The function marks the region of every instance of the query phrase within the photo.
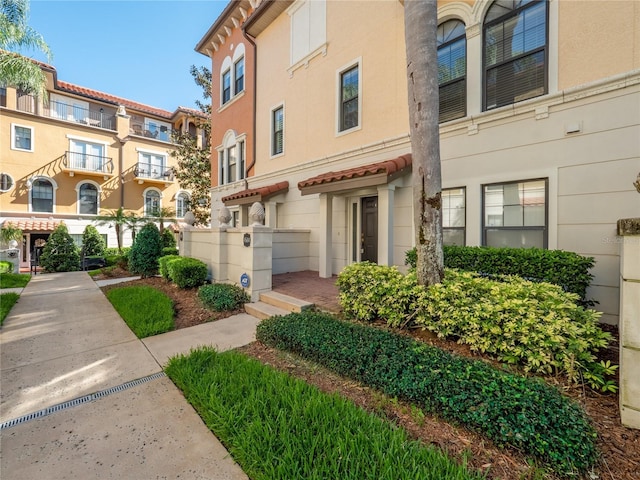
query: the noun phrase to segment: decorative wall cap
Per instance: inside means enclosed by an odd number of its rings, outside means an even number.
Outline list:
[[[617,223],[617,235],[622,236],[627,236],[640,235],[640,218],[632,218],[628,219],[619,219]]]

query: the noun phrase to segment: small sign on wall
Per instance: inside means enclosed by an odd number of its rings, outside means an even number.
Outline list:
[[[245,288],[249,287],[250,283],[250,279],[247,273],[243,273],[240,277],[240,283],[243,288]]]
[[[251,244],[251,237],[249,233],[245,233],[243,237],[243,244],[245,247],[249,247]]]

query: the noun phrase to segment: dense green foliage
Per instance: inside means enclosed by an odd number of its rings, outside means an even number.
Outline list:
[[[487,353],[506,363],[522,365],[525,370],[545,374],[563,372],[573,381],[586,380],[592,387],[612,391],[616,388],[612,381],[605,380],[602,364],[596,362],[594,353],[608,344],[611,336],[598,325],[599,313],[576,305],[577,295],[565,292],[557,285],[527,281],[517,276],[504,277],[499,281],[481,277],[477,273],[448,270],[442,283],[426,288],[418,286],[413,271],[404,276],[397,268],[366,263],[348,265],[338,277],[341,304],[346,315],[359,320],[368,321],[381,318],[394,328],[409,322],[421,326],[443,337],[455,338],[458,342],[468,344],[472,350]]]
[[[307,359],[317,362],[338,373],[380,390],[386,394],[403,399],[451,420],[483,433],[499,445],[508,445],[541,459],[558,473],[569,474],[576,471],[584,472],[596,459],[595,432],[581,408],[571,400],[561,395],[559,391],[536,378],[527,378],[500,370],[480,361],[460,357],[402,335],[368,326],[343,322],[325,314],[309,312],[265,319],[257,328],[257,338],[265,344],[297,354]]]
[[[121,248],[122,252],[120,255],[118,248],[111,247],[109,247],[105,249],[104,255],[107,256],[128,256],[130,252],[131,248],[132,247],[125,247]]]
[[[170,280],[180,288],[194,288],[204,284],[207,278],[207,266],[203,261],[188,257],[177,257],[179,258],[167,262],[167,269]]]
[[[373,414],[366,412],[340,396],[322,393],[317,388],[235,352],[218,353],[213,349],[204,347],[170,360],[166,372],[250,478],[257,480],[286,479],[322,480],[329,479],[352,480],[386,480],[399,479],[444,480],[483,478],[450,459],[438,449],[410,440],[405,432]]]
[[[147,223],[136,237],[136,239],[129,253],[129,258],[128,267],[130,272],[134,274],[139,274],[143,278],[155,275],[158,271],[158,260],[162,254],[162,244],[160,234],[156,225],[152,223]]]
[[[103,237],[99,233],[97,229],[92,225],[87,225],[83,231],[82,240],[82,256],[103,256],[105,251],[106,247]]]
[[[2,273],[0,276],[0,288],[24,288],[31,279],[31,275],[29,274]]]
[[[161,234],[163,248],[170,248],[175,249],[177,245],[175,237],[175,235],[170,229],[164,228]]]
[[[78,249],[68,231],[66,225],[60,224],[49,237],[44,247],[40,260],[40,264],[43,269],[48,272],[63,272],[76,271],[80,269],[80,255]]]
[[[129,286],[111,289],[105,294],[118,313],[138,338],[142,338],[166,332],[174,329],[174,313],[171,299],[158,290],[147,286]]]
[[[0,272],[1,274],[8,273],[12,273],[13,271],[13,263],[8,261],[0,261]]]
[[[171,280],[168,268],[168,264],[180,258],[178,255],[165,255],[160,257],[158,261],[159,265],[159,273],[164,279],[169,281]]]
[[[124,269],[128,269],[128,255],[120,255],[114,254],[116,255],[109,255],[105,256],[106,266],[109,267],[114,266],[118,266]]]
[[[220,283],[213,283],[215,284],[204,285],[199,288],[198,292],[198,296],[205,306],[216,311],[228,311],[235,310],[242,307],[245,303],[250,301],[246,292],[240,287],[236,285]]]
[[[0,295],[0,324],[1,326],[6,318],[16,302],[18,301],[19,295],[15,293],[4,293]]]
[[[175,256],[179,255],[179,252],[177,248],[173,247],[163,247],[162,251],[162,255],[164,256],[171,255],[175,255]]]
[[[592,306],[593,302],[586,300],[586,290],[594,276],[588,272],[595,264],[594,258],[581,256],[573,252],[532,248],[527,249],[455,246],[444,246],[444,257],[445,267],[476,272],[486,276],[516,275],[532,281],[553,283],[560,286],[567,291],[578,295],[581,303],[586,306]],[[405,264],[415,268],[416,262],[416,249],[406,251]]]

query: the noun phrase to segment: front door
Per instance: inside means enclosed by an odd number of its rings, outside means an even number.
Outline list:
[[[378,256],[378,196],[362,198],[361,204],[362,212],[361,245],[361,261],[369,261],[377,264]]]

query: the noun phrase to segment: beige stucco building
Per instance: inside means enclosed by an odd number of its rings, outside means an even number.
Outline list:
[[[172,170],[176,160],[169,155],[175,148],[171,141],[171,131],[176,129],[200,136],[195,120],[201,114],[194,110],[183,108],[170,112],[59,80],[55,68],[42,64],[47,77],[48,100],[44,102],[10,87],[0,88],[0,225],[9,221],[23,230],[22,263],[27,267],[34,247],[42,244],[58,223],[64,222],[78,243],[87,224],[95,224],[96,217],[124,207],[125,212],[142,217],[150,215],[153,209],[168,207],[175,209],[177,216],[182,217],[187,210],[190,194],[179,187]],[[114,226],[103,225],[96,228],[106,237],[108,246],[118,246]],[[131,245],[131,235],[127,230],[123,235],[123,245]]]
[[[617,219],[640,216],[640,199],[633,185],[640,166],[640,3],[625,1],[470,1],[438,2],[438,36],[444,233],[446,242],[469,245],[536,247],[568,250],[595,257],[594,279],[588,295],[597,300],[605,322],[616,323],[619,311],[619,248],[616,232]],[[405,251],[413,245],[410,142],[409,138],[403,2],[397,0],[369,1],[300,0],[251,2],[256,9],[243,24],[244,32],[256,43],[255,174],[246,181],[212,186],[212,219],[223,205],[239,212],[237,226],[246,225],[246,198],[261,199],[259,192],[273,192],[263,197],[269,225],[278,231],[308,231],[304,245],[296,244],[295,261],[281,261],[289,253],[274,250],[273,273],[296,269],[316,270],[323,277],[338,273],[347,264],[366,259],[385,264],[403,265]],[[285,180],[290,188],[277,190]]]

